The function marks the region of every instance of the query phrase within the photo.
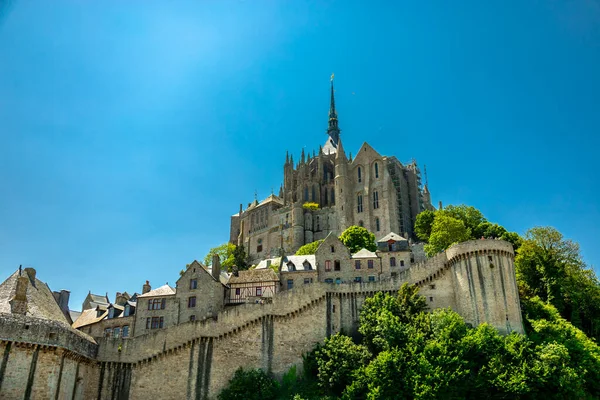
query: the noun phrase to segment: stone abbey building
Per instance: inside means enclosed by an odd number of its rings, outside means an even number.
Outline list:
[[[281,248],[287,254],[292,254],[302,245],[325,238],[332,231],[337,237],[348,227],[354,225],[363,226],[375,234],[378,238],[390,232],[395,232],[407,237],[412,237],[416,215],[426,209],[433,209],[427,184],[422,184],[420,169],[414,160],[408,164],[403,164],[395,157],[381,155],[365,142],[354,157],[345,153],[342,143],[335,104],[333,79],[331,85],[331,95],[326,143],[319,147],[318,153],[307,154],[302,150],[299,162],[295,164],[293,156],[287,154],[283,169],[284,177],[278,196],[273,194],[260,202],[256,199],[245,208],[241,204],[239,212],[231,217],[230,243],[244,246],[253,264],[265,258],[278,256]],[[307,203],[318,203],[318,209],[303,207]]]
[[[257,268],[232,275],[220,269],[219,257],[214,254],[211,268],[194,261],[183,270],[173,287],[166,285],[153,289],[147,280],[140,292],[118,292],[112,304],[108,295],[88,294],[79,313],[68,308],[69,291],[51,291],[32,268],[18,269],[0,284],[0,399],[81,399],[116,400],[157,398],[166,399],[215,399],[238,368],[260,368],[280,378],[294,365],[301,372],[302,356],[331,335],[338,332],[351,333],[357,332],[360,310],[366,298],[380,292],[395,294],[404,283],[418,285],[430,309],[451,307],[473,326],[486,322],[503,333],[524,333],[514,266],[513,245],[501,240],[476,240],[459,243],[432,257],[425,258],[418,244],[411,244],[413,222],[420,211],[432,208],[427,185],[421,185],[419,170],[414,162],[405,166],[393,157],[383,157],[365,143],[354,158],[345,154],[340,137],[332,89],[328,141],[314,156],[301,155],[298,165],[288,156],[284,168],[284,182],[279,195],[252,203],[231,218],[231,242],[244,244]],[[350,225],[361,225],[376,233],[377,252],[364,249],[352,254],[337,237]],[[324,238],[314,255],[294,256],[295,250],[303,244]]]

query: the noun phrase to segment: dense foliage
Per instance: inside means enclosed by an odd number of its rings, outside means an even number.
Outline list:
[[[347,247],[348,247],[351,253],[355,253],[359,251],[364,248],[371,251],[376,251],[375,235],[365,228],[358,226],[350,226],[341,234],[339,238],[342,243]]]
[[[450,205],[443,209],[434,211],[426,210],[417,215],[414,228],[415,234],[418,238],[426,242],[425,251],[428,256],[432,256],[456,243],[472,239],[487,238],[499,238],[510,242],[516,250],[520,245],[520,238],[518,234],[513,232],[508,232],[504,227],[488,222],[481,212],[472,206],[460,205]]]
[[[309,210],[318,210],[319,208],[319,204],[314,202],[307,202],[303,203],[303,208]]]
[[[236,246],[230,243],[225,243],[218,246],[210,249],[208,253],[204,258],[204,265],[208,266],[212,264],[213,253],[219,255],[221,266],[224,269],[230,270],[235,264],[234,254]]]
[[[244,370],[240,368],[235,373],[229,383],[228,387],[221,392],[218,397],[219,400],[276,400],[279,388],[278,383],[263,371],[259,369],[254,369]]]
[[[295,254],[296,255],[314,255],[317,249],[324,240],[322,239],[304,245],[299,248]]]

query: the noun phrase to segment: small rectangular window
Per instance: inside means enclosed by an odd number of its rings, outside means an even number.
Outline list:
[[[433,284],[428,285],[430,286],[430,289],[434,289],[437,287],[435,286],[437,285]]]
[[[262,296],[262,287],[257,287],[256,290],[256,296]]]
[[[369,269],[373,269],[374,267],[374,261],[372,260],[368,260],[368,267]]]
[[[335,313],[336,306],[334,305],[332,305],[332,313]]]
[[[361,269],[361,261],[359,260],[355,260],[355,269]]]
[[[402,268],[405,264],[405,261],[404,260],[400,260],[400,265]]]
[[[129,327],[130,326],[127,325],[123,326],[122,331],[122,337],[124,338],[129,337]]]
[[[190,282],[190,289],[197,289],[197,279],[191,279]]]
[[[188,308],[194,308],[196,305],[196,296],[192,296],[188,298]]]
[[[369,282],[375,282],[375,276],[369,276],[368,279]]]
[[[292,279],[288,279],[287,282],[287,289],[292,289],[293,287],[293,281]]]
[[[159,324],[159,328],[163,328],[164,324],[164,318],[162,317],[160,317]]]
[[[330,246],[331,253],[334,253],[335,252],[335,248],[332,244],[332,246]]]
[[[161,309],[165,309],[166,305],[166,300],[164,297],[161,302]]]
[[[341,263],[340,265],[340,260],[335,260],[334,265],[334,270],[336,271],[340,271],[341,267],[340,268]]]
[[[325,278],[325,283],[331,284],[333,283],[333,279],[331,278],[327,278],[326,280]]]
[[[194,315],[190,315],[189,321],[190,320],[192,322],[196,320],[196,316]]]
[[[326,260],[325,263],[325,271],[331,271],[331,262],[330,260]]]
[[[433,302],[433,297],[429,297],[429,301],[432,302]]]
[[[240,288],[236,288],[235,290],[235,294],[239,296],[241,291]]]
[[[390,265],[391,267],[395,267],[396,265],[396,259],[395,257],[391,257],[390,260]]]
[[[121,331],[120,327],[115,327],[113,331],[113,334],[114,338],[119,338],[120,336]]]
[[[149,316],[146,320],[146,329],[151,329],[151,319]]]
[[[490,254],[488,257],[489,262],[492,262],[493,260],[493,258]]]
[[[105,337],[110,337],[112,333],[112,329],[111,328],[107,328],[106,330],[105,328]]]
[[[259,245],[258,245],[256,250],[258,254],[259,253],[262,252],[263,248],[263,245],[261,244]]]
[[[304,284],[309,284],[310,282],[310,278],[304,278]]]
[[[152,308],[153,302],[152,300],[148,300],[148,310],[151,310]]]
[[[363,282],[362,281],[362,279],[359,275],[359,277],[355,277],[354,282],[359,283]]]

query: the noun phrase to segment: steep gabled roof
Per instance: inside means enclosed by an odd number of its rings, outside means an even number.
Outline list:
[[[263,269],[255,269],[251,270],[239,271],[237,276],[233,273],[229,279],[229,283],[232,284],[255,283],[263,282],[280,281],[277,275],[271,268],[265,268]]]
[[[304,255],[298,256],[292,255],[294,256],[286,256],[281,265],[281,271],[284,272],[310,271],[316,271],[316,260],[315,255]],[[290,269],[290,262],[294,264],[294,269]],[[304,265],[308,263],[310,267],[309,269],[307,265]]]
[[[74,322],[72,327],[76,329],[89,325],[96,323],[104,319],[108,316],[108,311],[105,310],[99,313],[96,309],[85,309],[81,314]]]
[[[144,298],[153,297],[166,296],[175,295],[175,290],[167,284],[164,285],[158,288],[137,296],[139,298]]]
[[[352,255],[353,260],[354,259],[367,258],[377,258],[377,254],[368,250],[364,248],[353,255]]]
[[[379,243],[386,243],[390,241],[408,241],[405,238],[393,232],[391,232],[385,236],[377,241]]]
[[[33,280],[28,274],[25,269],[21,271],[17,270],[2,283],[0,285],[0,313],[13,313],[9,301],[15,296],[17,283],[19,277],[26,277],[30,280],[27,285],[26,297],[27,301],[27,311],[25,315],[33,317],[57,321],[69,325],[71,325],[60,308],[47,284],[34,277]]]

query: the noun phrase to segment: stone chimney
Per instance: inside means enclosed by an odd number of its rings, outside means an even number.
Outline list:
[[[20,272],[16,283],[16,289],[15,294],[9,302],[11,309],[11,313],[25,315],[28,309],[27,298],[27,291],[28,285],[30,281],[28,274],[21,274],[21,267],[18,272]],[[29,270],[33,270],[33,275],[35,278],[35,270],[31,268],[27,268],[25,271]]]
[[[35,269],[30,267],[31,268],[25,268],[24,270],[26,274],[29,278],[30,282],[31,282],[32,286],[36,287],[36,280],[35,282],[36,276],[36,271]]]
[[[437,209],[442,210],[443,208],[442,201],[439,201],[439,208]]]
[[[212,274],[213,278],[219,282],[220,280],[220,274],[221,270],[220,259],[219,255],[215,253],[212,258]]]
[[[148,280],[147,280],[145,284],[143,286],[142,290],[142,294],[149,293],[147,292],[151,291],[151,287]]]
[[[68,314],[69,310],[69,305],[70,291],[66,290],[61,290],[58,294],[57,302],[60,308],[63,312]]]

